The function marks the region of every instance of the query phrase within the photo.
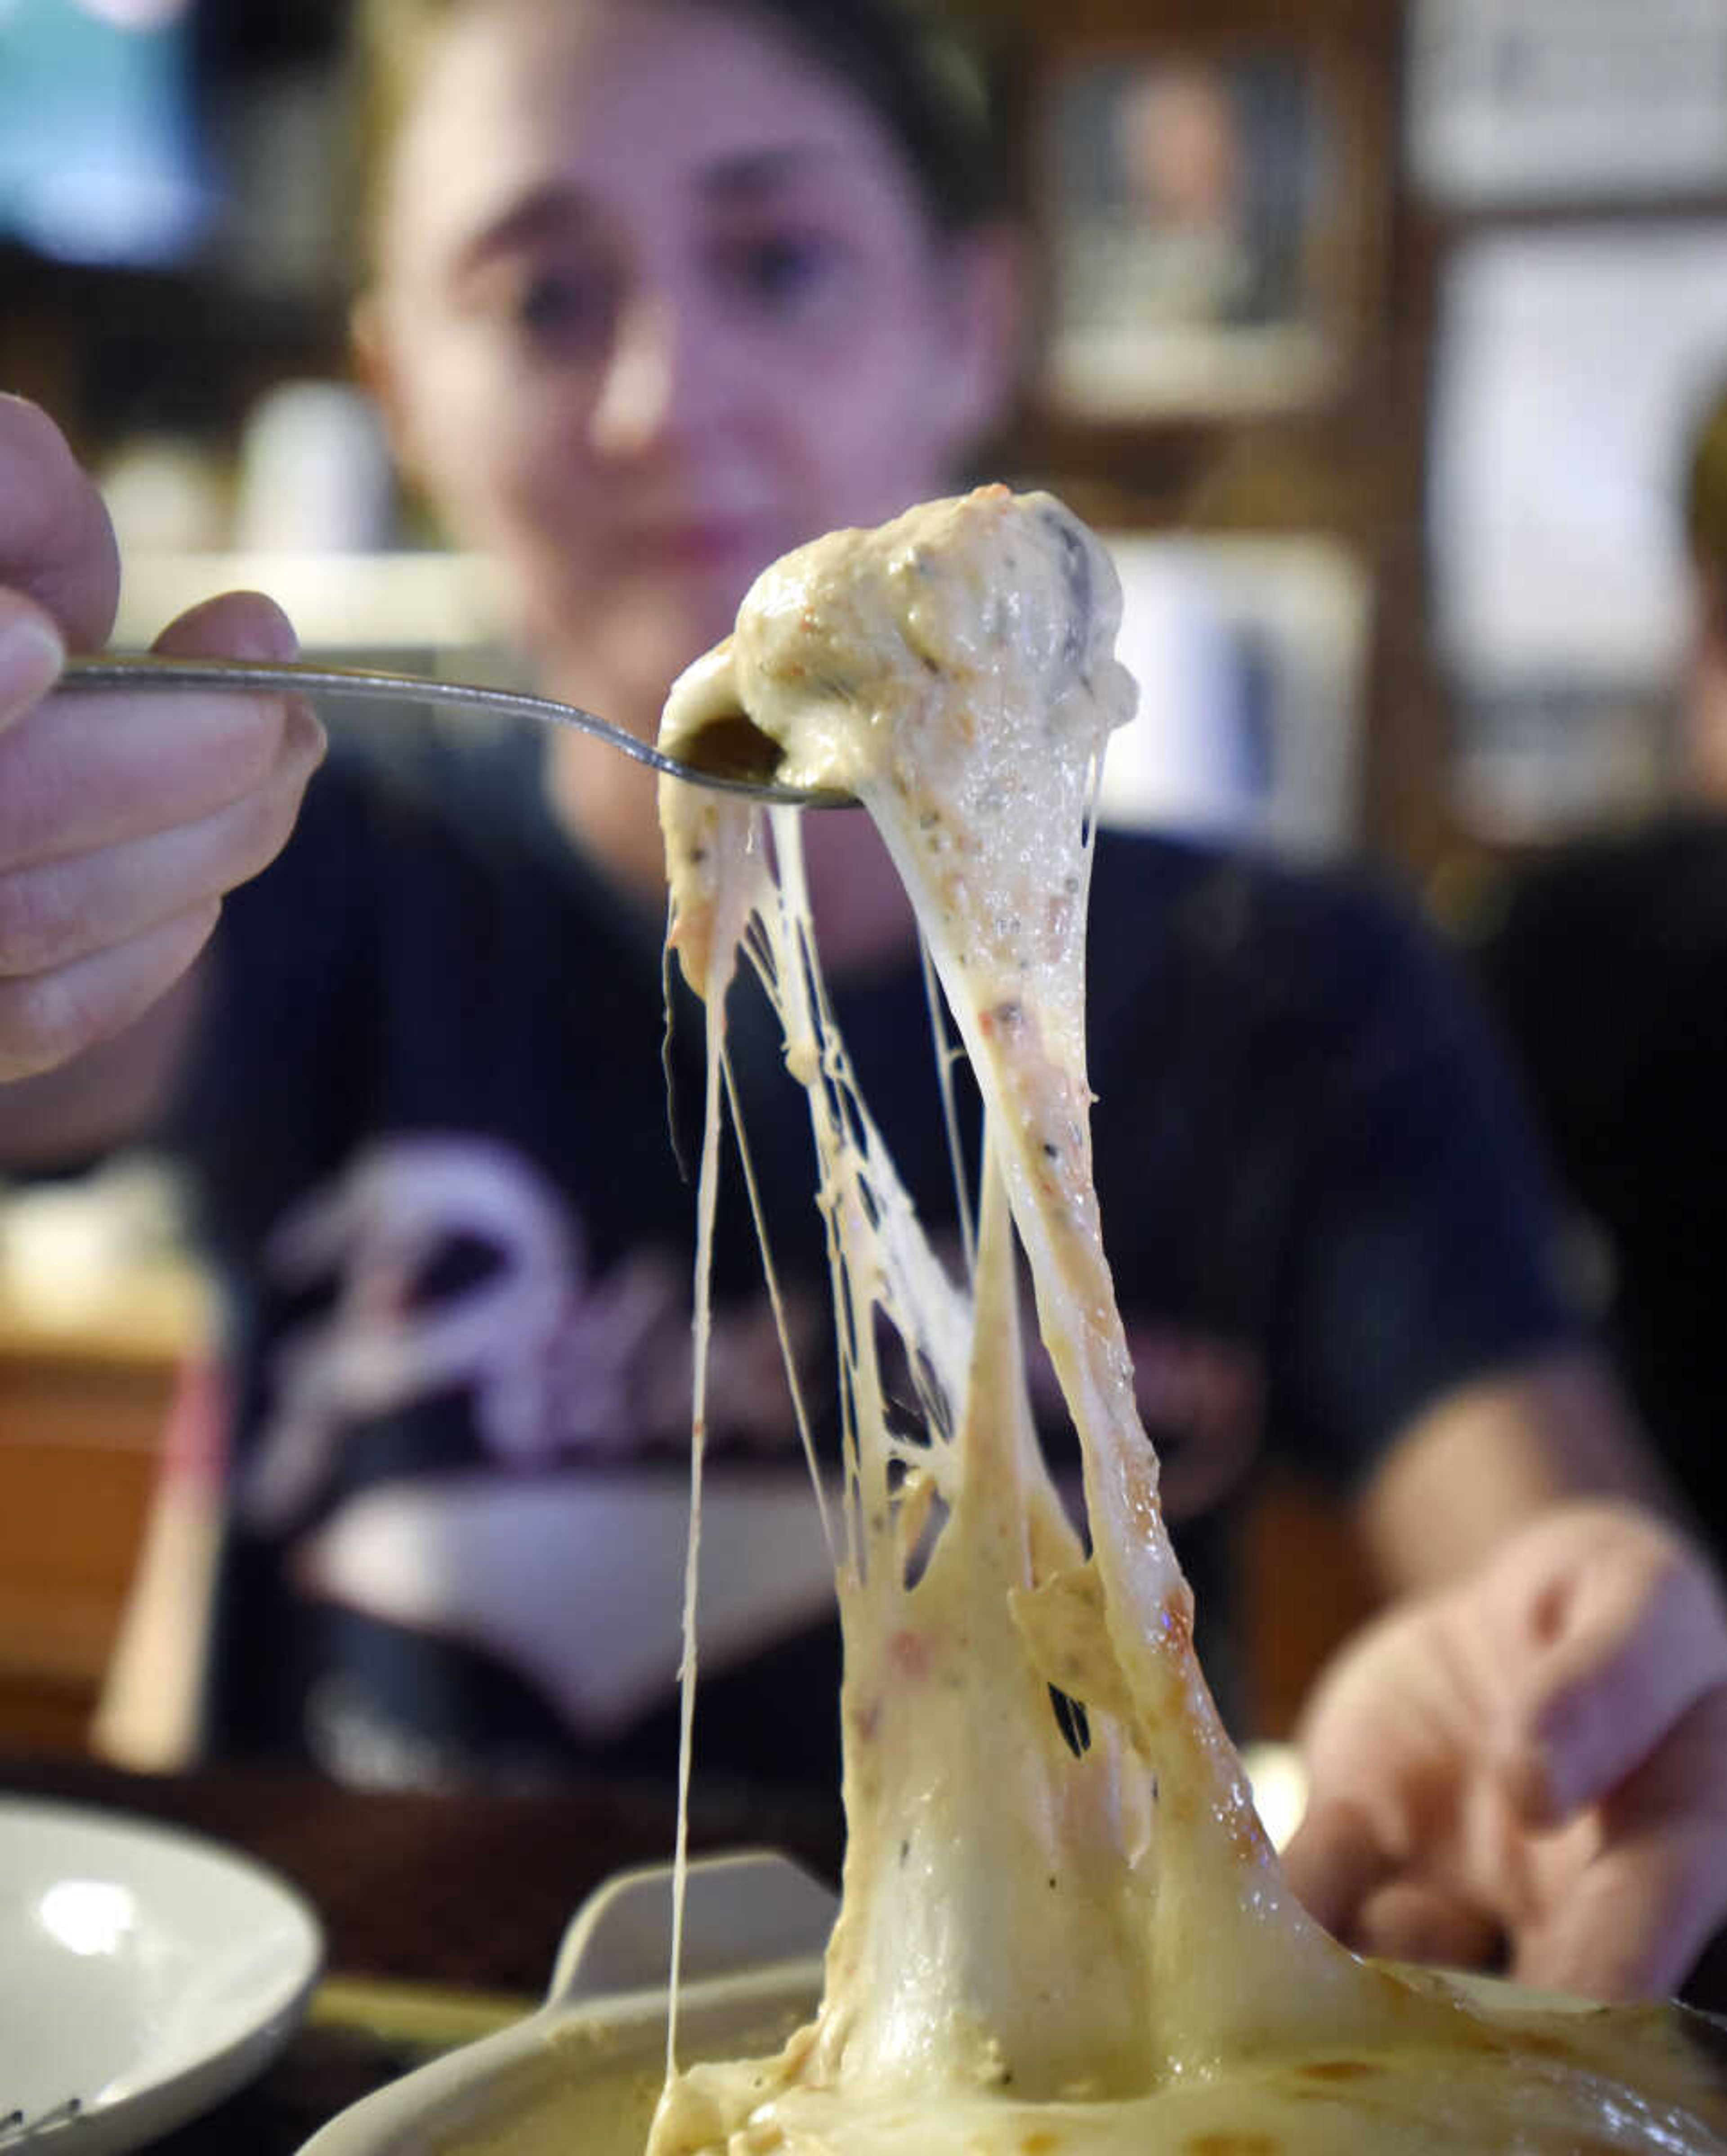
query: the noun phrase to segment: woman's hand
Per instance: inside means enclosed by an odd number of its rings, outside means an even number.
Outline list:
[[[323,732],[308,710],[293,700],[237,695],[94,694],[51,699],[65,649],[100,647],[112,626],[119,567],[111,528],[95,490],[53,424],[33,405],[0,396],[0,1081],[50,1070],[121,1030],[157,1002],[189,966],[214,927],[224,894],[268,864],[290,831],[306,782],[323,752]],[[182,615],[157,647],[182,654],[285,658],[296,649],[291,627],[270,602],[253,594],[228,594]]]
[[[1308,1813],[1286,1855],[1291,1883],[1321,1921],[1353,1947],[1380,1954],[1465,1964],[1503,1960],[1522,1982],[1611,1998],[1675,1991],[1727,1914],[1727,1614],[1714,1573],[1682,1537],[1629,1502],[1596,1500],[1570,1503],[1509,1537],[1481,1568],[1458,1584],[1395,1607],[1344,1650],[1317,1686],[1301,1735],[1311,1785]]]

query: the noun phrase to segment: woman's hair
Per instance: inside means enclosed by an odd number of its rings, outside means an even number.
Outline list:
[[[1010,208],[1016,187],[1006,148],[1005,105],[1016,85],[1008,25],[1015,12],[999,0],[974,0],[968,24],[952,0],[686,0],[760,23],[799,49],[874,110],[903,155],[937,230],[951,234],[970,228]],[[483,0],[360,0],[354,43],[356,252],[368,257],[374,243],[390,151],[412,102],[431,46],[449,19]]]

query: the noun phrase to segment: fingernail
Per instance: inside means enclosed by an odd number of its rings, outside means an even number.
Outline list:
[[[21,607],[15,612],[0,611],[0,726],[3,726],[33,705],[57,680],[65,660],[64,646],[49,619],[35,609]]]

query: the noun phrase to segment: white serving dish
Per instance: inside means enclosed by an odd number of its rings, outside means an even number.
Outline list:
[[[306,2143],[301,2156],[640,2156],[665,2070],[671,1869],[658,1866],[622,1874],[599,1888],[575,1915],[563,1937],[546,2002],[519,2023],[433,2062],[351,2107]],[[820,1992],[821,1957],[838,1906],[831,1892],[782,1856],[743,1852],[694,1861],[689,1869],[679,2013],[681,2061],[769,2051],[813,2012]]]
[[[596,1891],[564,1933],[547,2002],[517,2024],[442,2058],[360,2102],[316,2134],[299,2156],[640,2156],[664,2076],[671,1871],[660,1866],[621,1875]],[[702,1859],[690,1868],[677,2050],[680,2061],[768,2055],[815,2011],[820,1994],[823,1953],[838,1906],[833,1894],[785,1858],[769,1852]],[[1570,2015],[1595,2011],[1589,2000],[1527,1990],[1493,1978],[1455,1973],[1447,1979],[1492,2011]],[[1694,2040],[1704,2061],[1727,2061],[1727,2033],[1714,2018],[1673,2006],[1677,2031]],[[1257,2139],[1209,2134],[1191,2145],[1258,2145]],[[1203,2107],[1188,2120],[1190,2128],[1208,2123]]]

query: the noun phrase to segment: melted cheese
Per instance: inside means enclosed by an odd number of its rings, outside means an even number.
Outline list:
[[[1195,2156],[1270,2156],[1279,2149],[1727,2150],[1727,2108],[1660,2015],[1483,2011],[1466,1991],[1357,1960],[1317,1929],[1287,1890],[1193,1654],[1190,1599],[1169,1544],[1103,1247],[1091,1167],[1082,970],[1093,788],[1108,732],[1132,710],[1132,684],[1111,653],[1120,599],[1108,556],[1060,503],[994,487],[801,549],[758,580],[731,638],[679,683],[660,738],[675,752],[742,714],[779,746],[782,777],[853,792],[878,824],[906,884],[984,1100],[984,1169],[974,1276],[955,1282],[932,1255],[828,1020],[804,896],[797,818],[774,811],[771,847],[748,805],[670,786],[661,798],[674,902],[671,942],[722,1040],[724,992],[742,948],[769,986],[810,1106],[841,1351],[846,1504],[837,1534],[848,1847],[820,2012],[777,2058],[674,2073],[655,2122],[651,2156],[768,2152],[1189,2150]],[[1082,1454],[1090,1554],[1063,1516],[1033,1433],[1015,1308],[1016,1245]],[[915,1384],[926,1428],[909,1437],[887,1400]],[[1082,1708],[1083,1743],[1052,1705],[1051,1687]]]

